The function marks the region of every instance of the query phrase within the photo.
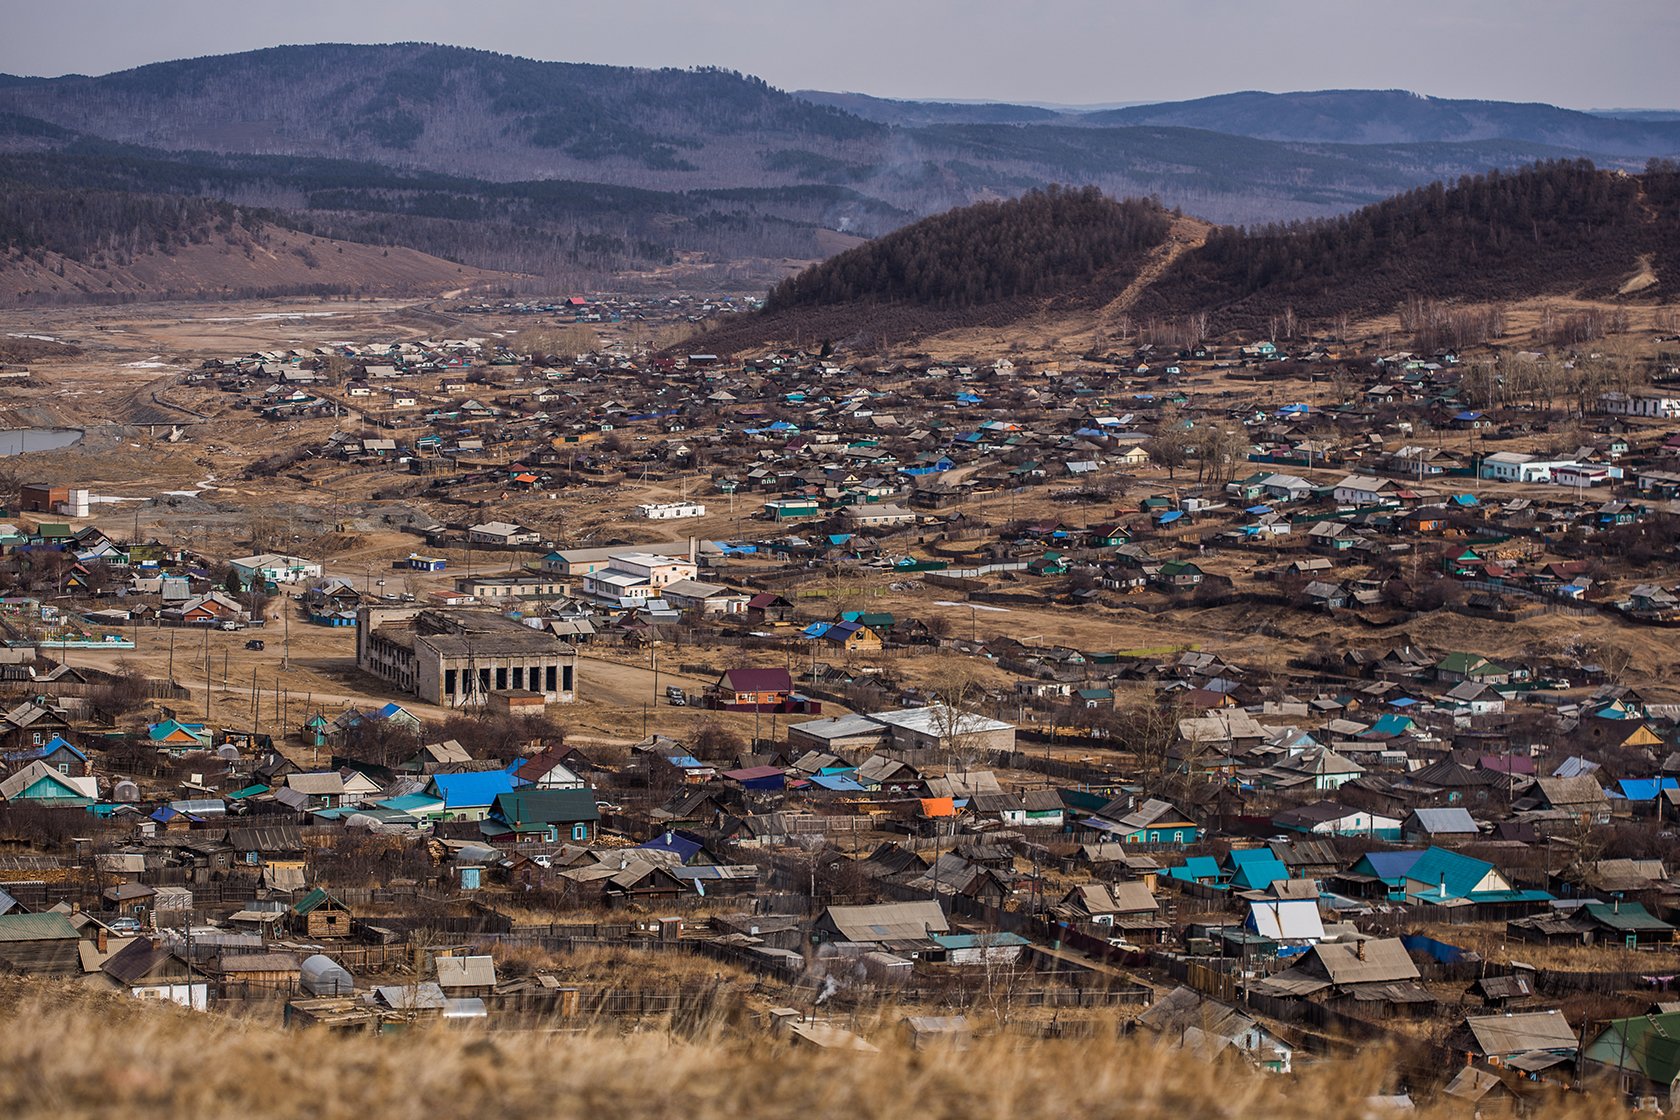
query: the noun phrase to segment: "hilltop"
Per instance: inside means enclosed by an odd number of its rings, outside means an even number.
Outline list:
[[[968,326],[999,326],[1047,313],[1089,320],[1122,312],[1142,316],[1204,316],[1213,331],[1260,326],[1286,311],[1321,321],[1388,313],[1410,298],[1473,302],[1570,295],[1667,301],[1680,294],[1680,170],[1656,162],[1640,177],[1600,170],[1583,161],[1561,161],[1421,188],[1339,218],[1254,229],[1220,227],[1185,236],[1167,253],[1168,215],[1147,203],[1106,201],[1089,192],[1038,195],[1014,204],[977,206],[923,221],[814,267],[773,290],[763,313],[708,337],[708,349],[741,348],[803,336],[907,339]],[[1043,237],[1045,208],[1057,199],[1069,212]],[[1109,216],[1134,215],[1128,239],[1115,242]],[[1153,249],[1155,267],[1142,268]]]
[[[1517,141],[1565,149],[1631,156],[1680,154],[1680,122],[1609,117],[1544,104],[1434,98],[1402,90],[1322,90],[1278,94],[1247,91],[1169,103],[1128,107],[1085,114],[1081,119],[1091,125],[1146,125],[1197,128],[1277,141],[1348,144],[1472,143],[1491,140]]]

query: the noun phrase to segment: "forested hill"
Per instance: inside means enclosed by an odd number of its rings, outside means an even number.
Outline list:
[[[794,98],[755,78],[724,70],[659,70],[539,61],[450,46],[408,43],[387,45],[326,44],[278,47],[224,56],[176,60],[98,77],[10,79],[0,87],[3,108],[108,138],[160,148],[370,158],[453,172],[465,158],[490,177],[527,179],[564,171],[581,161],[692,173],[702,138],[747,138],[762,146],[812,137],[833,145],[882,133],[882,125]]]
[[[854,248],[783,282],[771,291],[766,308],[772,312],[855,301],[905,301],[943,309],[960,309],[1022,298],[1050,295],[1089,284],[1101,274],[1118,274],[1128,282],[1144,253],[1164,239],[1171,217],[1152,201],[1109,199],[1096,189],[1069,190],[1053,187],[1008,201],[982,203],[929,218]]]
[[[1190,127],[1271,140],[1306,143],[1369,144],[1467,143],[1497,139],[1545,145],[1560,149],[1637,156],[1680,154],[1680,123],[1672,120],[1624,119],[1570,110],[1544,104],[1434,98],[1400,90],[1321,90],[1277,94],[1249,91],[1169,103],[1134,106],[1082,115],[1083,124],[1101,125]]]
[[[1062,315],[1101,308],[1154,317],[1202,316],[1214,331],[1259,326],[1286,310],[1319,323],[1392,311],[1411,297],[1477,302],[1559,295],[1670,301],[1680,298],[1680,165],[1655,160],[1642,176],[1602,171],[1583,161],[1561,161],[1414,190],[1344,217],[1283,226],[1213,229],[1200,244],[1163,258],[1160,245],[1173,218],[1151,202],[1108,200],[1091,191],[1045,191],[1011,203],[979,205],[928,219],[849,251],[775,287],[763,314],[731,325],[726,335],[708,336],[708,349],[740,349],[802,337],[846,338],[889,330],[898,341],[968,325],[1001,325],[1049,312]],[[1163,263],[1152,271],[1139,268],[1151,254]]]
[[[1185,255],[1138,299],[1136,310],[1146,313],[1182,313],[1205,309],[1231,324],[1253,324],[1287,307],[1306,317],[1358,316],[1390,310],[1414,294],[1467,301],[1511,300],[1546,295],[1618,296],[1633,277],[1648,269],[1655,282],[1639,285],[1638,298],[1675,300],[1680,294],[1680,177],[1674,164],[1656,161],[1640,176],[1598,170],[1582,161],[1558,161],[1511,173],[1494,172],[1449,186],[1435,184],[1338,218],[1253,230],[1217,229],[1199,250]]]

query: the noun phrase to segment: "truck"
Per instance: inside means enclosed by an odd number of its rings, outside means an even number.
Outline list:
[[[683,689],[675,686],[667,686],[665,693],[668,703],[673,706],[687,706],[687,698]]]

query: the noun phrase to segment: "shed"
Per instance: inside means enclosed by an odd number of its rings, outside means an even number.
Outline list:
[[[297,901],[292,907],[288,916],[289,924],[294,931],[311,938],[326,937],[346,937],[352,933],[352,916],[348,908],[321,888],[317,887]]]
[[[75,975],[81,971],[78,943],[80,939],[77,930],[62,912],[0,915],[0,966],[20,972],[50,975]]]

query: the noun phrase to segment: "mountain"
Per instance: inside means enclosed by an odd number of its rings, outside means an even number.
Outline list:
[[[1531,106],[1509,106],[1507,116],[1548,111],[1574,123],[1547,128],[1471,128],[1434,113],[1440,127],[1376,128],[1359,125],[1379,104],[1458,105],[1399,94],[1325,94],[1313,115],[1331,123],[1265,133],[1267,108],[1217,110],[1266,94],[1098,112],[1069,112],[1026,106],[902,102],[849,94],[788,94],[753,77],[721,70],[655,70],[541,61],[448,46],[409,44],[292,46],[160,63],[108,75],[0,79],[0,112],[14,122],[7,144],[37,151],[65,141],[53,129],[169,154],[306,157],[353,162],[490,182],[557,179],[672,192],[813,186],[843,187],[907,218],[1061,182],[1091,183],[1114,195],[1154,195],[1214,220],[1248,222],[1322,216],[1349,210],[1432,180],[1574,154],[1631,160],[1680,150],[1663,123],[1628,122]],[[841,211],[832,218],[839,229],[878,233]]]
[[[484,178],[576,177],[580,168],[611,168],[623,175],[642,171],[651,186],[664,176],[684,176],[686,185],[739,185],[729,161],[757,163],[763,151],[815,140],[836,151],[883,134],[881,125],[797,99],[755,78],[718,70],[656,70],[538,61],[461,48],[424,44],[285,46],[154,64],[101,77],[13,78],[0,85],[0,108],[107,138],[167,150],[347,157],[453,173],[468,159]]]
[[[1285,312],[1320,324],[1390,312],[1409,300],[1491,302],[1574,295],[1613,299],[1680,301],[1680,164],[1655,162],[1640,176],[1597,170],[1584,161],[1555,161],[1512,173],[1496,173],[1418,189],[1337,218],[1247,230],[1230,227],[1186,231],[1181,219],[1147,203],[1110,201],[1092,192],[1046,192],[929,218],[815,266],[774,288],[764,310],[707,336],[707,348],[727,352],[816,337],[897,341],[973,325],[997,326],[1049,315],[1093,321],[1117,312],[1153,318],[1196,317],[1212,332],[1263,326]]]
[[[218,200],[265,210],[279,227],[384,248],[404,247],[484,270],[526,274],[551,287],[669,285],[696,276],[738,288],[766,286],[858,237],[878,236],[928,214],[1062,184],[1094,185],[1113,197],[1151,197],[1210,221],[1249,224],[1337,216],[1435,181],[1586,154],[1599,165],[1637,171],[1647,155],[1679,150],[1680,122],[1589,115],[1540,106],[1438,101],[1402,93],[1238,94],[1192,102],[1087,112],[1027,106],[905,102],[854,94],[784,93],[751,76],[720,70],[653,70],[539,61],[442,45],[301,45],[160,63],[104,76],[0,77],[0,190],[98,190]]]
[[[1433,98],[1405,91],[1332,90],[1276,94],[1252,91],[1084,114],[1080,119],[1086,125],[1187,127],[1284,142],[1363,144],[1468,143],[1496,140],[1543,145],[1555,148],[1632,157],[1666,156],[1680,153],[1680,121],[1610,117],[1539,104]]]

